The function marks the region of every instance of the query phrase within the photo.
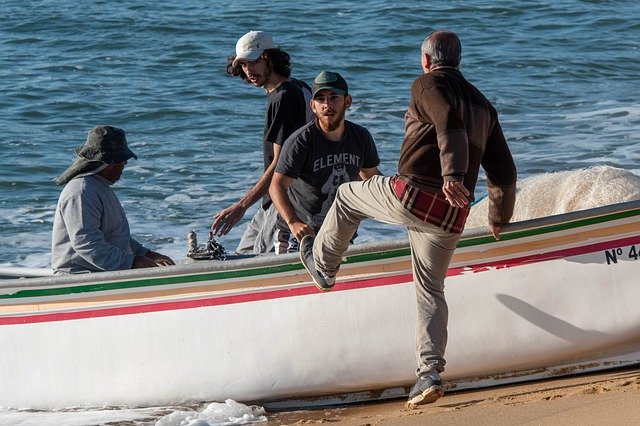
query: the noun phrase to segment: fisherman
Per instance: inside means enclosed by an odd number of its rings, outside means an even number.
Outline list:
[[[243,217],[248,208],[262,198],[262,203],[247,227],[236,250],[237,254],[262,254],[273,250],[273,237],[277,213],[268,194],[269,187],[282,145],[290,135],[314,117],[309,107],[311,95],[310,88],[306,83],[291,77],[290,54],[275,46],[272,36],[262,31],[250,31],[238,40],[236,46],[236,55],[228,58],[227,73],[241,77],[245,82],[264,89],[267,95],[267,105],[263,139],[264,172],[256,184],[234,204],[215,214],[211,228],[216,236],[226,235]]]
[[[434,402],[444,394],[440,374],[444,371],[448,313],[444,292],[444,281],[453,253],[465,224],[481,164],[487,177],[489,203],[488,224],[495,239],[499,239],[500,226],[511,219],[515,200],[516,168],[499,122],[496,110],[483,94],[465,79],[459,70],[461,44],[456,34],[449,31],[435,31],[424,40],[421,50],[421,63],[424,73],[413,82],[409,107],[405,117],[405,137],[400,151],[398,174],[393,177],[375,176],[363,182],[350,182],[340,187],[334,203],[316,237],[305,236],[301,242],[300,257],[318,288],[323,291],[332,290],[343,255],[360,221],[366,218],[407,226],[417,301],[416,344],[417,380],[410,392],[406,406],[410,408]]]
[[[365,128],[345,119],[345,113],[352,103],[352,97],[349,93],[347,82],[339,73],[323,71],[314,80],[312,87],[313,98],[310,105],[317,118],[301,128],[288,138],[282,148],[270,187],[270,194],[278,211],[277,228],[274,244],[276,254],[297,252],[300,240],[306,235],[314,235],[319,229],[335,197],[339,184],[360,179],[366,179],[380,173],[377,167],[380,161],[374,141],[370,133]]]
[[[76,148],[76,161],[55,180],[60,185],[66,185],[60,195],[56,209],[52,234],[52,267],[55,274],[124,270],[128,269],[160,266],[175,265],[169,257],[150,250],[131,237],[129,226],[124,210],[111,187],[120,177],[128,159],[137,157],[128,147],[125,133],[122,129],[101,125],[90,130],[85,145]]]

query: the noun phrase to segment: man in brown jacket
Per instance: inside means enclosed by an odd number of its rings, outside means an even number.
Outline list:
[[[411,88],[411,101],[405,117],[405,135],[399,158],[398,174],[393,177],[375,176],[363,182],[350,182],[340,186],[334,203],[316,237],[304,237],[300,245],[300,258],[321,291],[331,291],[344,253],[355,230],[363,218],[373,218],[380,221],[405,225],[408,231],[418,310],[416,329],[417,380],[409,395],[408,408],[435,401],[444,394],[440,377],[445,365],[444,355],[447,338],[448,309],[444,295],[444,280],[454,251],[464,227],[481,165],[487,176],[489,207],[488,225],[495,238],[499,239],[500,226],[510,220],[515,202],[516,168],[499,122],[496,110],[480,91],[467,81],[458,69],[461,57],[461,44],[455,33],[448,31],[435,31],[424,40],[421,51],[423,74],[414,81]]]

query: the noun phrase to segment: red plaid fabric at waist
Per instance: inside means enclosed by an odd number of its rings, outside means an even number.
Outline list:
[[[421,220],[439,227],[447,232],[456,233],[462,233],[465,223],[470,211],[470,208],[459,208],[451,206],[446,200],[444,194],[426,192],[407,184],[396,175],[391,180],[391,185],[397,198],[402,204],[407,209],[415,216]]]

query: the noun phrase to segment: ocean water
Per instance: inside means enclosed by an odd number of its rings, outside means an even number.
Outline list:
[[[640,175],[640,4],[632,1],[472,1],[420,2],[403,0],[358,2],[218,1],[20,1],[0,0],[0,266],[49,267],[51,228],[60,188],[52,181],[74,161],[73,148],[83,144],[88,130],[99,123],[125,128],[130,145],[140,158],[130,161],[115,189],[127,212],[133,235],[146,245],[179,260],[186,256],[186,233],[193,228],[204,239],[214,214],[237,200],[256,181],[262,172],[261,141],[266,99],[264,92],[224,73],[227,57],[234,52],[236,39],[251,29],[271,31],[277,44],[292,55],[293,76],[310,82],[322,69],[338,71],[347,79],[355,102],[346,117],[370,129],[377,143],[385,175],[395,173],[411,83],[420,73],[419,53],[422,40],[432,30],[446,28],[458,32],[463,45],[462,72],[496,105],[521,178],[607,165]],[[363,223],[359,241],[403,236],[403,229]],[[229,251],[234,249],[255,207],[231,233],[219,240]],[[37,415],[26,413],[24,419],[12,418],[13,424],[34,424]],[[98,415],[86,423],[97,424],[111,417]],[[131,414],[130,422],[148,423]],[[484,182],[479,182],[477,196],[484,192]]]

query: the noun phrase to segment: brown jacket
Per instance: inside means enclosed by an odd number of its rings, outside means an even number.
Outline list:
[[[487,177],[489,201],[489,222],[495,224],[507,223],[511,217],[515,201],[516,167],[499,123],[496,110],[480,91],[467,81],[457,69],[450,67],[442,67],[420,76],[412,83],[410,104],[405,117],[405,136],[401,149],[398,168],[401,179],[411,185],[428,192],[442,192],[443,181],[461,181],[473,196],[481,164]]]

